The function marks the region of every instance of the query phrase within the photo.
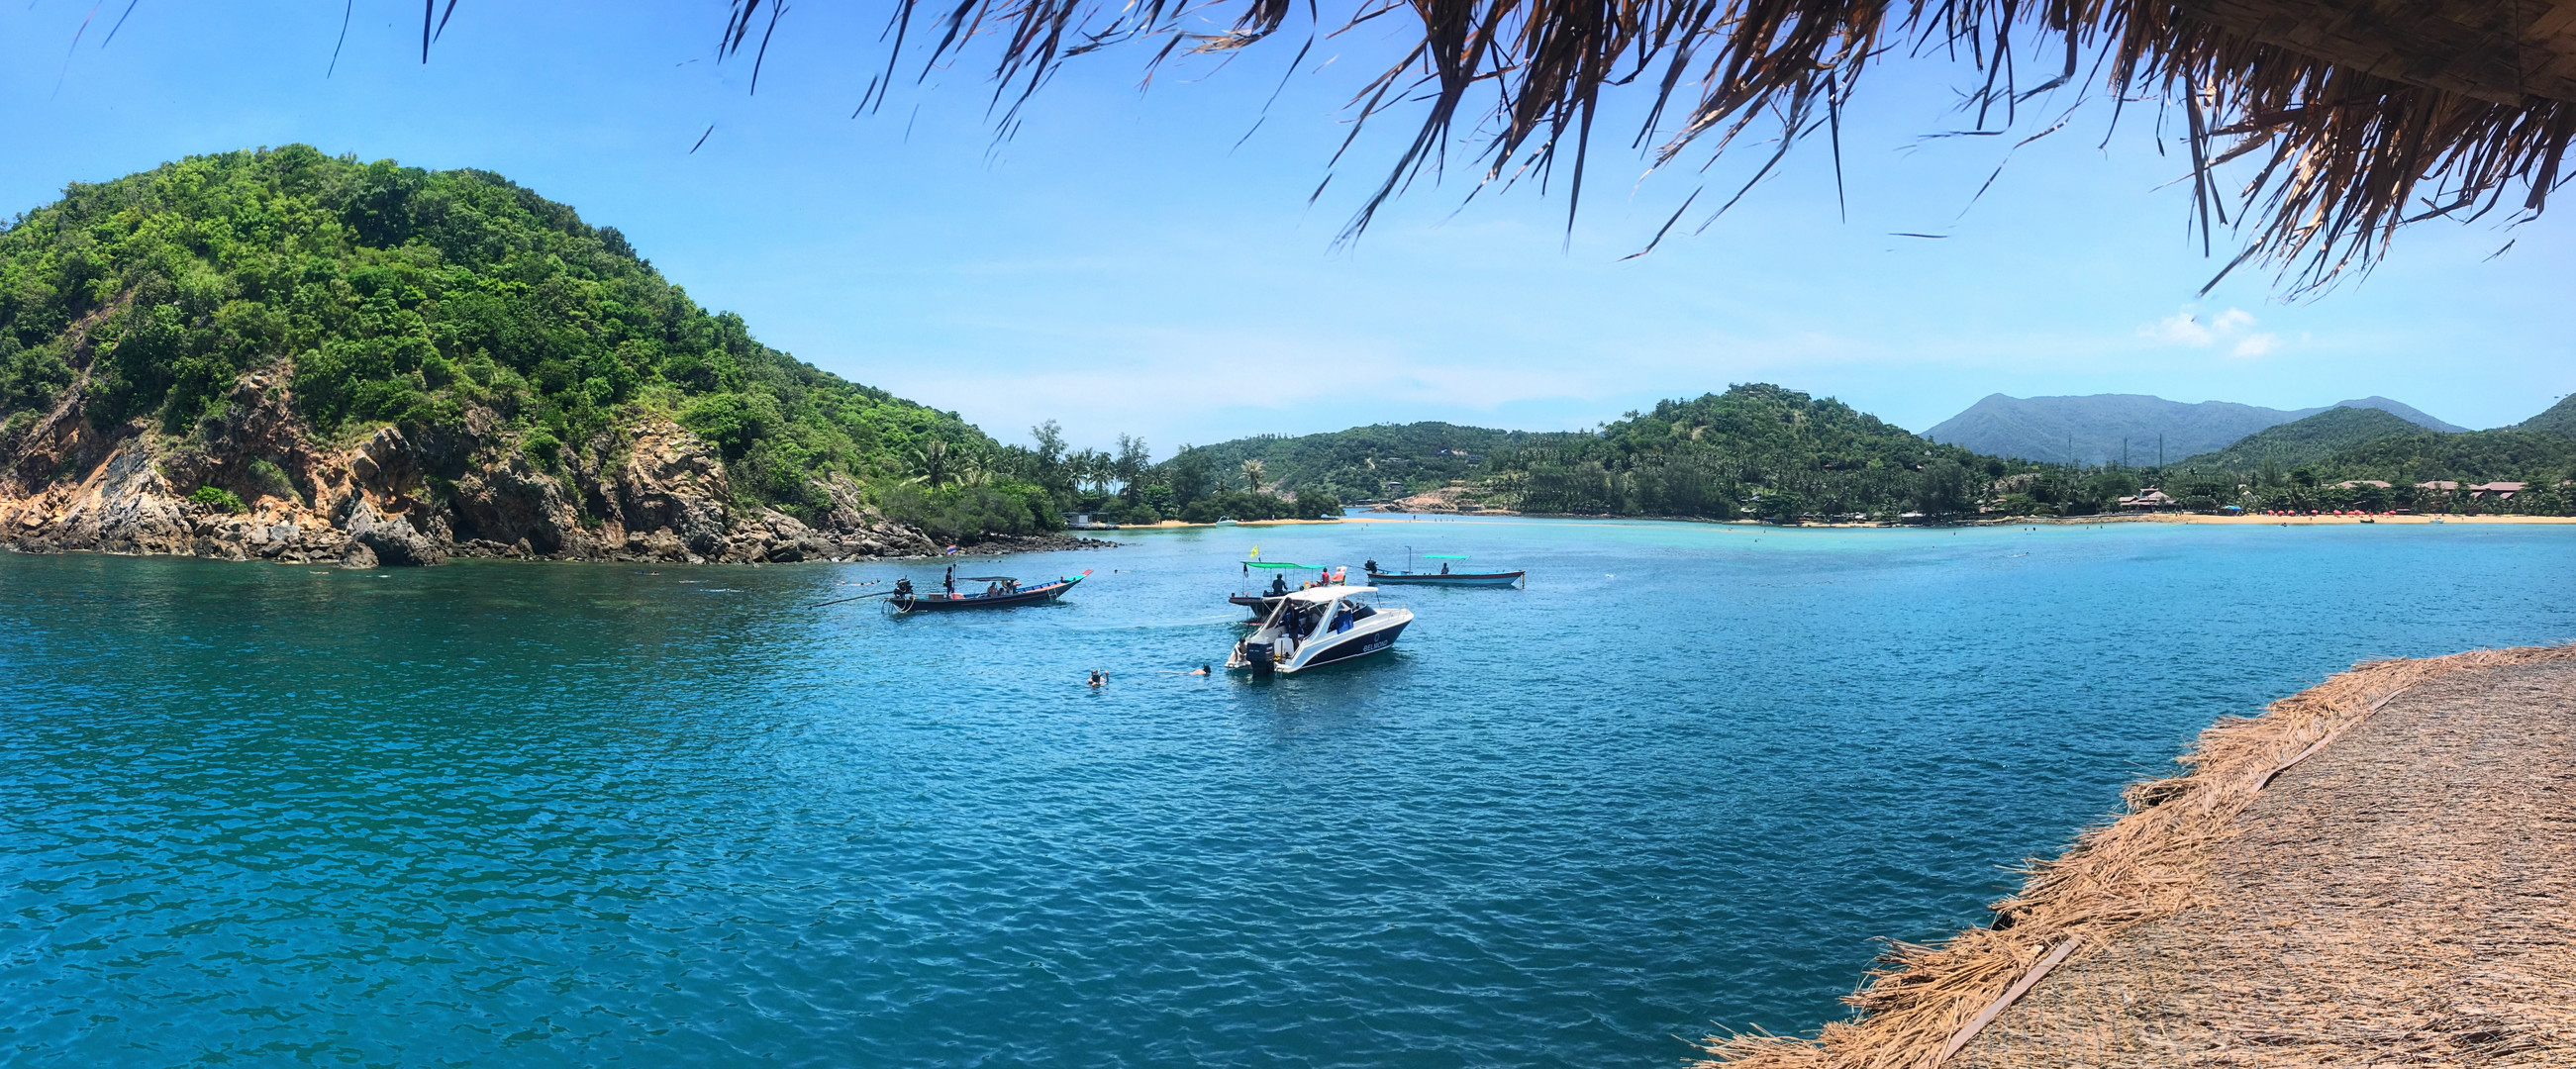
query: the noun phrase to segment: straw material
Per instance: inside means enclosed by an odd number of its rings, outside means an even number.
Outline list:
[[[1848,1002],[1862,1012],[1854,1020],[1827,1024],[1813,1040],[1753,1033],[1706,1039],[1704,1069],[1913,1069],[1934,1064],[1959,1033],[2053,950],[2074,939],[2080,946],[2065,969],[2077,969],[2129,929],[2175,916],[2211,894],[2211,868],[2223,845],[2242,832],[2238,819],[2274,777],[2317,745],[2355,728],[2399,693],[2459,672],[2542,664],[2576,664],[2576,646],[2468,652],[2440,658],[2370,662],[2275,703],[2261,717],[2223,720],[2200,735],[2183,776],[2137,784],[2124,793],[2131,812],[2106,825],[2083,833],[2063,856],[2033,863],[2022,892],[1997,904],[1993,926],[1966,931],[1936,945],[1896,944]],[[2042,995],[2065,982],[2063,969],[2057,979],[2040,985]],[[1961,1064],[1975,1058],[1982,1048],[1971,1042]]]
[[[2576,130],[2576,0],[1677,0],[1363,0],[1341,29],[1386,18],[1412,46],[1356,95],[1353,140],[1370,119],[1397,109],[1418,113],[1421,123],[1344,234],[1355,234],[1387,199],[1444,162],[1454,139],[1473,149],[1488,182],[1547,176],[1568,163],[1569,216],[1579,206],[1596,109],[1605,94],[1631,86],[1651,104],[1631,144],[1662,166],[1694,148],[1714,154],[1758,141],[1757,183],[1800,138],[1826,130],[1840,170],[1839,119],[1869,63],[1892,52],[1939,52],[1968,62],[1978,83],[1961,105],[1977,133],[2001,133],[2047,92],[2106,90],[2178,121],[2189,132],[2195,208],[2205,244],[2214,225],[2238,227],[2248,240],[2236,261],[2271,260],[2294,289],[2317,286],[2375,258],[2403,222],[2485,214],[2519,191],[2516,209],[2539,212]],[[926,9],[896,0],[885,69],[868,84],[860,110],[881,106],[893,81],[924,78],[981,39],[996,45],[991,69],[1003,130],[1014,127],[1019,106],[1068,58],[1130,41],[1152,48],[1149,68],[1175,55],[1233,52],[1281,34],[1299,8],[1286,0],[1187,5],[1167,0],[967,0]],[[733,0],[721,51],[750,54],[756,73],[784,6],[775,0]],[[2060,130],[2073,109],[2049,106],[2025,142]],[[1290,68],[1297,71],[1326,25],[1310,25]],[[2222,184],[2221,167],[2243,158],[2243,182]],[[1700,202],[1695,192],[1663,227],[1666,233]]]

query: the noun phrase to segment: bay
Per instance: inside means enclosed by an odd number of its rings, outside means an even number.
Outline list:
[[[374,573],[164,559],[0,556],[0,1060],[14,1064],[1671,1066],[1712,1028],[1809,1029],[1832,1016],[1880,944],[1978,923],[2021,859],[2055,850],[2219,716],[2245,714],[2357,660],[2576,637],[2576,530],[2550,527],[2230,527],[2155,525],[1916,531],[1761,529],[1673,523],[1477,519],[1120,533],[1119,550],[1022,556],[965,570],[1030,578],[1095,569],[1062,606],[901,620],[870,603],[811,607],[927,564],[696,568],[478,563]],[[1431,551],[1532,572],[1528,590],[1390,592],[1421,617],[1391,657],[1267,683],[1181,674],[1225,655],[1242,557],[1257,544],[1266,558],[1341,565]]]

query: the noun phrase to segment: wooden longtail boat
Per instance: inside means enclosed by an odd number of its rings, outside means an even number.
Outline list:
[[[1523,582],[1526,572],[1521,570],[1480,572],[1451,571],[1445,564],[1440,572],[1415,572],[1410,567],[1411,552],[1408,546],[1408,568],[1401,571],[1381,571],[1374,559],[1364,562],[1365,572],[1372,585],[1418,585],[1456,587],[1511,587]],[[1465,560],[1464,555],[1424,554],[1424,559]]]
[[[1229,596],[1227,601],[1250,611],[1252,618],[1245,623],[1256,623],[1269,616],[1286,594],[1299,590],[1338,584],[1346,570],[1325,566],[1311,566],[1287,562],[1250,560],[1243,563],[1247,589]],[[1286,584],[1283,577],[1274,577],[1272,588],[1261,588],[1249,581],[1253,569],[1276,571],[1312,571],[1320,573],[1319,580],[1304,582],[1292,587]]]
[[[1018,580],[1012,577],[961,577],[961,581],[1007,584],[1004,589],[990,593],[914,592],[908,580],[900,580],[889,601],[898,613],[988,608],[1006,608],[1054,601],[1093,572],[1090,568],[1078,574],[1027,587],[1017,586]]]

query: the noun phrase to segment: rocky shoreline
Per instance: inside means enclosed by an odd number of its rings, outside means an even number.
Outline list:
[[[84,372],[44,418],[0,437],[0,548],[32,554],[87,551],[352,567],[429,566],[460,558],[688,563],[779,563],[935,557],[945,548],[922,532],[880,514],[847,475],[829,475],[819,485],[829,502],[810,523],[774,509],[736,507],[722,458],[707,442],[659,413],[639,413],[575,448],[536,458],[494,411],[469,408],[460,427],[404,430],[388,425],[352,445],[323,441],[299,418],[282,375],[273,371],[237,379],[227,404],[182,439],[140,419],[100,429],[87,415],[88,375]],[[1116,545],[1067,535],[1001,536],[965,548],[977,555]],[[200,487],[224,492],[231,500],[200,500]]]

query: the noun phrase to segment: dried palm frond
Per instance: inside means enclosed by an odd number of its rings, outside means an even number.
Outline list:
[[[1595,115],[1606,92],[1643,81],[1652,98],[1636,142],[1660,166],[1696,146],[1721,154],[1755,129],[1779,133],[1753,180],[1758,182],[1798,140],[1822,127],[1838,135],[1840,115],[1869,63],[1896,48],[1961,54],[1982,77],[1968,101],[1980,125],[2010,122],[2033,95],[2075,83],[2088,53],[2122,103],[2152,94],[2188,115],[2198,223],[2238,226],[2248,241],[2229,269],[2254,258],[2275,262],[2293,291],[2313,287],[2373,261],[2404,222],[2489,211],[2518,188],[2518,211],[2540,211],[2576,128],[2576,0],[1969,0],[1408,0],[1366,0],[1333,31],[1410,12],[1420,38],[1354,97],[1357,129],[1386,111],[1418,104],[1421,124],[1344,232],[1355,235],[1388,199],[1444,160],[1464,109],[1489,112],[1470,126],[1487,181],[1550,172],[1570,149],[1569,213],[1578,210]],[[885,68],[863,93],[862,108],[881,104],[913,37],[935,32],[923,73],[984,37],[997,43],[991,73],[1006,129],[1025,100],[1069,58],[1130,41],[1153,44],[1148,69],[1176,55],[1235,51],[1276,36],[1296,13],[1288,0],[1189,5],[1172,0],[961,0],[923,12],[913,0],[894,0]],[[732,0],[719,51],[763,56],[782,7],[775,0]],[[2229,207],[2217,168],[2241,157],[2260,165]],[[2051,56],[2047,80],[2022,87],[2017,57]],[[1213,7],[1233,15],[1222,31],[1194,33]],[[1310,29],[1298,58],[1328,27],[1308,0]]]

